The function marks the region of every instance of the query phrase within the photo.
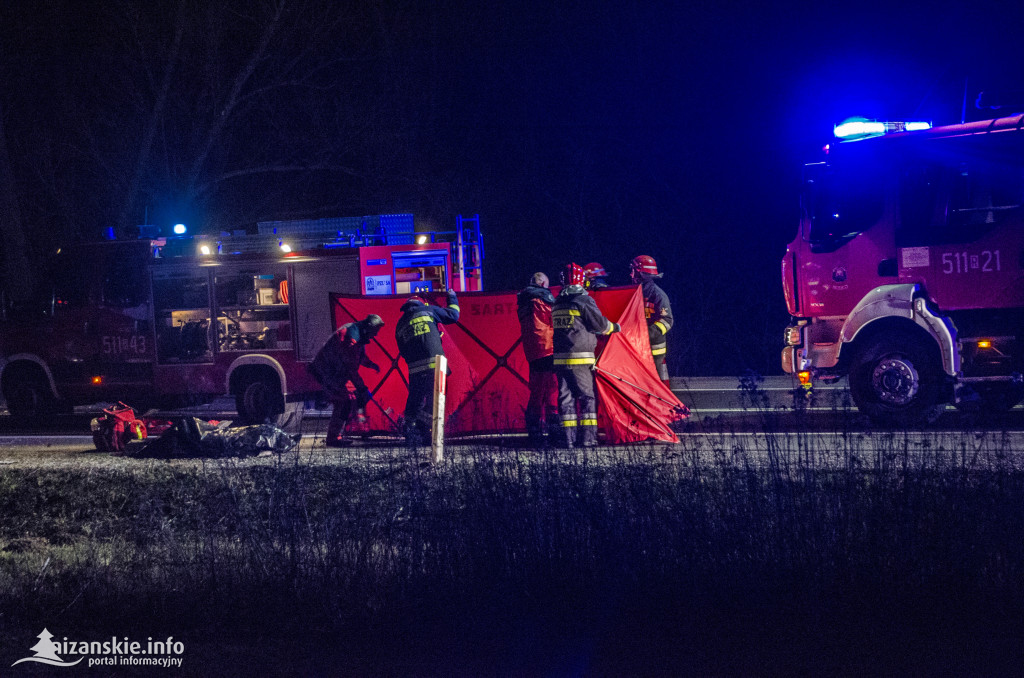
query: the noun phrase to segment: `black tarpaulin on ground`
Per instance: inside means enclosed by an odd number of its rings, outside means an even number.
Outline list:
[[[285,453],[295,450],[302,434],[290,434],[279,428],[270,424],[243,426],[232,426],[230,421],[212,423],[190,416],[170,417],[172,424],[160,437],[134,441],[121,453],[125,456],[171,458],[204,457],[243,457],[274,453]]]

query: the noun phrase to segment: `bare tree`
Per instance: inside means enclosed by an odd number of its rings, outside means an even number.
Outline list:
[[[0,233],[3,237],[4,289],[12,300],[21,302],[26,301],[31,297],[34,287],[34,277],[29,262],[28,251],[22,219],[18,189],[12,169],[5,130],[3,109],[0,105]]]

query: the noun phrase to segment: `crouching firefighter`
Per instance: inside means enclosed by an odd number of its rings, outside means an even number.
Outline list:
[[[437,356],[443,356],[442,333],[437,323],[450,324],[458,321],[460,314],[457,297],[450,289],[447,294],[447,307],[432,306],[420,297],[414,296],[404,303],[400,309],[403,314],[396,326],[396,339],[400,355],[407,362],[409,377],[409,394],[404,413],[406,441],[412,446],[429,443],[434,400],[434,373]]]
[[[365,348],[385,323],[379,315],[371,314],[362,320],[342,325],[330,337],[309,365],[308,371],[324,389],[328,399],[333,405],[331,417],[328,424],[325,444],[329,447],[338,447],[350,444],[352,440],[345,437],[344,433],[351,416],[353,400],[359,413],[370,400],[370,392],[359,373],[360,366],[365,366],[379,373],[381,368],[366,356]],[[354,399],[349,390],[349,382],[355,388]]]
[[[598,334],[607,335],[620,331],[620,326],[610,321],[602,314],[593,298],[584,289],[585,273],[579,265],[570,263],[563,274],[563,286],[552,308],[554,365],[558,380],[558,405],[562,434],[561,444],[570,449],[576,446],[591,447],[597,445],[597,408],[594,369],[596,362],[595,352]]]

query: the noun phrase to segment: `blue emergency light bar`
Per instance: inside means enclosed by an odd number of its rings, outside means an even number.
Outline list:
[[[880,136],[891,133],[920,131],[930,129],[933,125],[929,122],[892,122],[870,121],[862,119],[849,119],[834,127],[834,134],[836,138],[849,141]]]

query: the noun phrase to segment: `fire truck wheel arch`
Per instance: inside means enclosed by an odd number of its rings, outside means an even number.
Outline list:
[[[924,299],[919,296],[919,287],[916,283],[879,286],[867,294],[848,316],[840,334],[841,341],[835,343],[836,354],[831,362],[833,366],[839,361],[839,351],[858,340],[864,330],[885,319],[905,318],[924,330],[936,343],[940,353],[943,371],[950,376],[955,376],[960,370],[959,354],[955,349],[954,332],[949,321],[932,313],[928,308]]]
[[[51,372],[43,360],[34,354],[14,354],[0,365],[0,384],[2,384],[4,397],[8,400],[8,408],[12,413],[32,416],[43,413],[34,411],[36,407],[30,407],[28,401],[37,401],[37,405],[42,405],[42,401],[56,401],[56,389]],[[16,385],[13,380],[17,380],[18,391],[26,393],[23,399],[12,390]],[[37,387],[37,392],[31,394],[23,389]]]
[[[228,393],[236,392],[233,386],[237,388],[239,375],[245,372],[245,370],[239,371],[239,368],[247,366],[258,366],[270,369],[277,377],[283,394],[288,394],[287,379],[284,370],[278,361],[269,355],[261,354],[248,354],[240,357],[230,364],[227,373],[225,387]]]
[[[287,391],[287,383],[284,371],[278,362],[269,356],[258,354],[254,354],[241,357],[232,364],[228,371],[226,387],[228,392],[235,394],[239,417],[250,423],[258,423],[269,417],[282,414],[285,410],[285,395]],[[257,392],[252,392],[251,388],[256,388]]]

